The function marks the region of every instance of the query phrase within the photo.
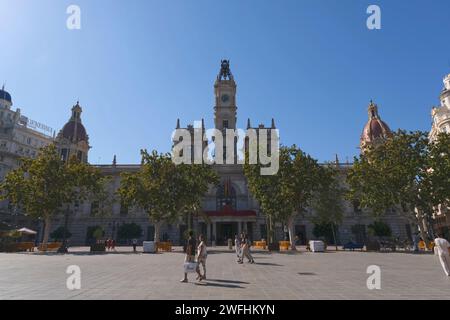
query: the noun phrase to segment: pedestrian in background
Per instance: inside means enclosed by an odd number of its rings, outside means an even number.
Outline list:
[[[200,242],[197,248],[197,271],[198,277],[197,275],[197,280],[201,281],[206,279],[206,268],[207,252],[207,248],[206,243],[204,240],[204,236],[200,234],[199,238],[199,242]],[[203,275],[201,275],[200,269],[200,265],[202,266],[203,270]]]
[[[193,237],[193,232],[189,231],[188,235],[188,239],[186,245],[185,263],[195,263],[196,243],[194,238]],[[184,278],[179,281],[183,283],[188,283],[187,272],[184,272]],[[197,269],[196,267],[197,273],[200,276],[198,267]]]
[[[247,258],[249,263],[253,264],[254,262],[254,260],[250,252],[250,245],[248,237],[244,233],[243,239],[241,244],[242,252],[241,260],[239,262],[241,265],[243,262],[244,257]]]
[[[235,251],[238,259],[238,263],[241,259],[241,243],[239,238],[237,234],[235,234],[235,241],[234,239],[235,245]]]
[[[438,234],[437,238],[434,241],[435,246],[434,249],[436,255],[438,256],[443,269],[446,276],[450,276],[450,258],[449,251],[450,243],[445,239],[444,239],[442,234]]]

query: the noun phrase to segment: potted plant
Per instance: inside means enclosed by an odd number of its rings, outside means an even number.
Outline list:
[[[90,248],[90,251],[93,252],[104,252],[106,251],[105,242],[100,239],[102,239],[104,235],[104,231],[101,227],[97,227],[94,231],[93,229],[92,235],[95,240],[95,243],[92,244]]]
[[[369,235],[371,238],[367,245],[366,246],[367,251],[380,251],[381,248],[380,241],[382,238],[386,238],[390,237],[392,233],[390,228],[389,225],[384,222],[380,220],[374,222],[368,226],[368,231]]]

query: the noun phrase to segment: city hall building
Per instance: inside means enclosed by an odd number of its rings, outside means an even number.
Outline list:
[[[241,232],[247,232],[252,240],[259,240],[267,237],[266,217],[249,191],[242,164],[212,165],[220,178],[220,183],[216,186],[211,186],[203,199],[203,215],[190,215],[176,222],[163,224],[160,233],[162,240],[170,240],[175,244],[181,244],[184,240],[184,235],[189,225],[198,232],[206,235],[209,243],[225,244],[226,240]],[[44,134],[30,127],[28,122],[20,115],[20,110],[12,111],[12,96],[3,89],[0,93],[0,175],[2,179],[7,172],[17,166],[19,158],[25,156],[36,156],[38,148],[53,142],[57,145],[63,159],[74,155],[87,163],[90,146],[87,131],[82,122],[82,108],[79,103],[73,106],[70,119],[57,134]],[[52,230],[66,224],[72,234],[70,245],[85,245],[91,242],[92,230],[99,226],[105,231],[105,237],[116,238],[121,225],[128,223],[135,223],[141,226],[143,233],[140,240],[154,240],[154,226],[145,213],[123,206],[118,199],[110,208],[107,215],[97,216],[98,207],[94,202],[74,203],[71,207],[71,212],[66,219],[63,213],[53,221]],[[214,83],[214,108],[210,111],[214,118],[215,129],[222,131],[226,129],[236,129],[237,117],[237,85],[226,60],[224,60]],[[370,213],[360,209],[357,203],[344,202],[345,211],[343,222],[337,230],[338,243],[343,244],[351,240],[363,244],[367,238],[367,228],[373,221]],[[359,146],[364,150],[368,145],[381,142],[392,134],[390,128],[380,117],[377,104],[370,102],[368,109],[368,120],[363,129]],[[381,219],[391,227],[393,236],[403,240],[410,239],[416,228],[412,221],[408,221],[392,210]],[[137,172],[140,168],[140,164],[117,164],[115,156],[111,164],[97,165],[103,174],[112,177],[109,187],[111,194],[120,187],[120,174],[126,172]],[[42,237],[43,224],[38,221],[31,221],[22,214],[15,212],[9,207],[6,201],[0,204],[0,220],[19,227],[27,226],[39,231],[39,236]],[[450,75],[445,82],[446,88],[441,96],[443,103],[439,110],[433,111],[436,115],[432,133],[437,130],[446,130],[450,117],[449,106]],[[311,209],[304,215],[296,218],[294,231],[303,245],[308,240],[316,238],[313,233],[314,225],[311,221],[315,211]],[[344,183],[347,170],[352,166],[348,163],[340,163],[337,156],[334,162],[323,165],[331,165],[337,168]],[[252,127],[252,121],[248,118],[247,129],[255,129],[258,133],[262,128],[269,132],[276,129],[275,119],[267,126],[260,124]],[[277,239],[284,239],[288,230],[282,223],[276,223]],[[176,118],[176,129],[195,130],[192,124],[183,127],[180,120]]]

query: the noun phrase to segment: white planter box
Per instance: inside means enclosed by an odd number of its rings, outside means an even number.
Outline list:
[[[143,252],[146,253],[154,253],[156,252],[156,248],[155,243],[154,241],[144,241],[143,244]]]
[[[319,241],[311,240],[310,242],[309,240],[310,247],[312,252],[324,252],[325,250],[325,245],[323,241]]]

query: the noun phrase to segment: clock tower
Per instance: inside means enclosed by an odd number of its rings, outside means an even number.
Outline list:
[[[221,60],[221,69],[214,86],[215,100],[214,114],[215,128],[219,130],[230,129],[236,129],[237,112],[236,99],[236,84],[230,69],[229,60]]]

